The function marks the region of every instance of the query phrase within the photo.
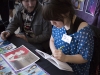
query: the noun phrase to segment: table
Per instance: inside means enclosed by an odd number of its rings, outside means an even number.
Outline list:
[[[60,70],[57,68],[52,64],[48,61],[42,57],[37,53],[35,51],[36,48],[32,45],[20,38],[14,36],[10,36],[12,37],[8,38],[8,42],[9,41],[18,47],[22,45],[26,46],[27,48],[33,52],[38,56],[40,57],[40,60],[35,63],[37,64],[51,75],[76,75],[72,72],[61,70]]]

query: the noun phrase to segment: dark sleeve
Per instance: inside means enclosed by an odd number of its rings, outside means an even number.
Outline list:
[[[7,26],[6,31],[8,31],[12,34],[17,30],[20,25],[19,21],[20,23],[20,21],[18,17],[18,15],[19,11],[17,12],[15,13],[17,14],[15,14],[13,19],[11,23],[9,23],[8,28]]]
[[[43,29],[41,34],[35,36],[34,34],[34,37],[31,38],[27,37],[27,38],[30,43],[34,42],[32,43],[41,43],[50,39],[51,33],[51,31],[52,27],[50,22],[46,21],[43,19],[42,20],[42,29]],[[37,29],[37,31],[38,31],[38,30]]]

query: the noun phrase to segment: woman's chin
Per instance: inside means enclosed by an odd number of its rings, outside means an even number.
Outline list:
[[[34,10],[31,9],[27,11],[29,12],[30,13]]]

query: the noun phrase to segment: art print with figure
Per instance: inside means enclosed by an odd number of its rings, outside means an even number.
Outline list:
[[[3,40],[0,36],[0,54],[3,54],[7,52],[16,48],[16,46],[14,44],[9,42],[8,40]]]
[[[0,54],[3,54],[12,50],[16,48],[16,46],[12,43],[9,44],[0,48]]]
[[[84,1],[86,0],[72,0],[72,3],[75,10],[83,11],[84,5]]]
[[[33,63],[34,63],[39,60],[39,57],[33,53],[23,45],[19,47],[14,50],[11,51],[1,55],[6,59],[7,63],[8,61],[9,63],[14,70],[17,71],[21,70],[25,68]]]
[[[97,4],[98,0],[88,0],[85,12],[93,16],[94,16]]]

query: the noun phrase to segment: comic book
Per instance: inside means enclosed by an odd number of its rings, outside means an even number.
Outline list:
[[[49,73],[48,73],[44,70],[38,65],[34,62],[37,62],[40,58],[36,55],[23,45],[19,47],[6,53],[0,55],[0,56],[2,60],[0,62],[0,73],[4,73],[4,74],[1,75],[7,75],[9,74],[5,74],[7,73],[11,73],[9,75],[50,75]],[[3,67],[5,67],[5,71],[4,69]],[[8,70],[6,69],[10,69]],[[7,70],[7,72],[6,71]]]
[[[1,54],[0,56],[0,75],[16,75],[14,72],[10,66],[9,68],[9,66],[5,60],[1,57]]]
[[[1,41],[0,44],[0,48],[9,44],[11,43],[7,40],[3,41]]]
[[[51,75],[48,73],[38,65],[35,63],[33,64],[27,68],[19,72],[17,72],[17,75]]]
[[[0,47],[0,54],[3,54],[12,50],[16,48],[16,46],[12,43],[10,43],[4,46]]]
[[[0,56],[0,75],[51,75],[48,73],[38,65],[35,63],[34,63],[28,67],[22,70],[17,71],[17,72],[12,69],[14,68],[10,68],[12,67],[8,64],[10,63],[8,63],[3,59],[1,55]]]

